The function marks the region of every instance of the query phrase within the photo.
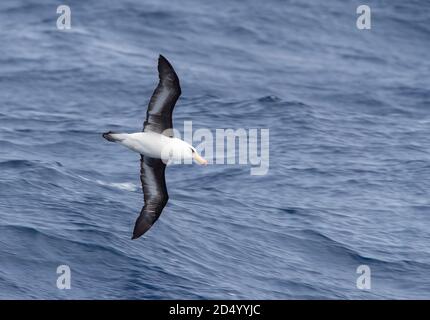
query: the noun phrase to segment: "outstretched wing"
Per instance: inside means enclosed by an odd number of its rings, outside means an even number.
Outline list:
[[[181,93],[180,83],[175,71],[167,59],[160,55],[158,62],[159,82],[150,100],[148,107],[146,120],[144,123],[144,132],[150,131],[159,133],[163,133],[168,136],[171,136],[171,132],[164,132],[168,129],[172,129],[172,114],[175,104]]]
[[[171,136],[173,108],[181,93],[179,80],[171,64],[161,54],[158,61],[159,83],[152,96],[149,103],[146,120],[144,123],[144,132],[150,131]],[[135,224],[132,239],[136,239],[149,230],[159,217],[168,200],[168,195],[165,180],[165,165],[161,159],[157,159],[141,156],[141,170],[140,175],[144,196],[145,203]]]
[[[168,195],[165,180],[165,169],[166,165],[159,159],[141,156],[141,168],[140,177],[144,194],[144,205],[135,224],[132,240],[139,237],[149,230],[159,217],[168,200]]]

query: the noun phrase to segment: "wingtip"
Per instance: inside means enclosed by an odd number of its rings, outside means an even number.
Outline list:
[[[136,239],[140,237],[144,234],[152,227],[152,223],[151,223],[147,221],[148,217],[147,218],[144,214],[140,214],[135,223],[135,225],[133,231],[132,240]]]
[[[177,90],[180,95],[181,91],[179,81],[179,79],[173,67],[169,61],[161,54],[159,54],[158,65],[159,79],[165,83],[170,83],[177,88]]]
[[[158,63],[159,68],[167,67],[169,69],[173,69],[173,68],[169,61],[161,54],[159,54]]]
[[[134,240],[139,238],[147,231],[145,230],[144,232],[140,232],[135,230],[131,238],[131,240]]]

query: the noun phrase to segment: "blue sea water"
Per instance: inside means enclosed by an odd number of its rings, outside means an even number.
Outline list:
[[[171,299],[397,299],[430,298],[430,1],[366,1],[372,11],[371,30],[356,29],[357,8],[363,1],[308,1],[290,0],[212,1],[186,0],[67,1],[72,11],[72,30],[63,32],[56,29],[58,1],[1,0],[0,13],[0,299]],[[252,176],[249,165],[169,166],[166,175],[170,201],[155,226],[139,240],[130,241],[132,229],[143,202],[139,178],[139,156],[104,140],[100,134],[108,130],[131,132],[140,131],[149,98],[157,82],[156,63],[159,52],[173,63],[181,81],[182,93],[174,112],[174,126],[181,130],[185,121],[193,120],[193,128],[268,128],[270,132],[270,168],[266,176]],[[59,290],[56,285],[58,265],[71,266],[71,290]],[[358,265],[368,265],[371,271],[371,290],[359,290],[356,285]]]

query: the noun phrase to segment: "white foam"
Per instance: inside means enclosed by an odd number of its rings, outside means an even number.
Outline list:
[[[133,183],[129,182],[117,183],[108,183],[98,180],[96,182],[102,185],[104,185],[116,188],[122,190],[130,191],[133,192],[138,190],[138,186]]]
[[[122,182],[120,183],[106,182],[99,180],[95,180],[95,181],[79,175],[80,178],[86,181],[89,181],[94,182],[100,185],[107,186],[115,188],[122,190],[133,192],[138,190],[139,188],[139,186],[131,182]]]

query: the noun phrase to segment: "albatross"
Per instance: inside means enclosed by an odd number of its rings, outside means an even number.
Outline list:
[[[206,165],[207,161],[198,153],[194,147],[184,141],[174,137],[172,130],[172,112],[181,92],[178,76],[172,66],[166,58],[160,55],[158,61],[159,82],[149,102],[142,132],[132,133],[117,133],[110,131],[102,134],[107,141],[118,143],[141,155],[140,164],[140,176],[144,197],[144,205],[135,223],[132,239],[137,239],[150,229],[157,220],[169,200],[165,179],[165,172],[166,164],[184,160],[193,160],[201,165]]]

